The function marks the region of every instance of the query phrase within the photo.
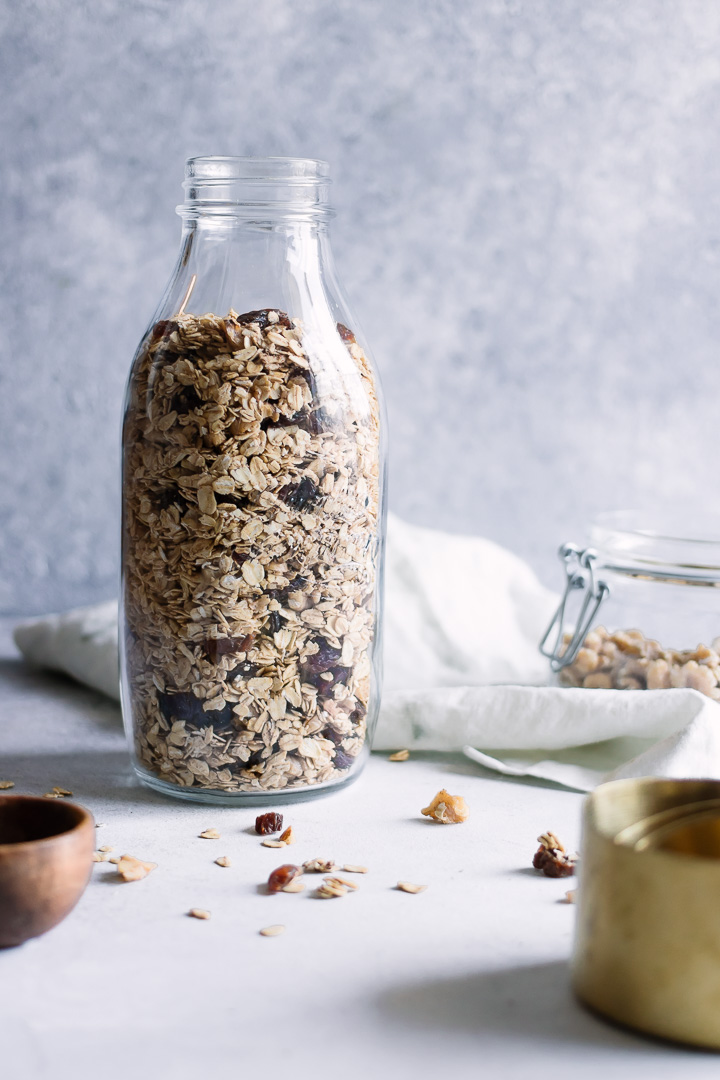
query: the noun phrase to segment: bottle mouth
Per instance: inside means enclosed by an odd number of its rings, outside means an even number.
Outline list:
[[[185,201],[177,210],[183,217],[192,217],[201,214],[236,215],[243,209],[250,211],[272,211],[322,217],[331,216],[332,211],[328,203],[328,194],[331,183],[329,164],[321,159],[280,157],[200,156],[187,159],[184,179]]]

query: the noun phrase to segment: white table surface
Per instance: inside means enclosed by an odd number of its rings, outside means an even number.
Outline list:
[[[59,677],[32,671],[15,656],[4,623],[0,637],[0,779],[15,780],[15,792],[40,794],[55,785],[65,786],[103,822],[97,842],[159,864],[143,882],[119,884],[111,864],[99,864],[79,906],[57,929],[19,948],[0,951],[0,1077],[10,1080],[249,1077],[491,1078],[716,1078],[719,1056],[653,1042],[611,1027],[585,1012],[571,997],[567,980],[574,908],[559,901],[573,882],[549,880],[528,867],[540,832],[552,828],[570,845],[577,844],[581,796],[535,782],[517,783],[488,774],[460,756],[414,755],[407,763],[391,763],[375,754],[359,782],[341,793],[282,809],[299,840],[282,851],[263,848],[252,828],[258,809],[208,809],[166,799],[137,785],[130,773],[117,709],[106,700]],[[304,894],[267,896],[262,887],[274,866],[317,856],[369,866],[356,894],[324,902]],[[438,827],[418,812],[442,786],[466,798],[472,815],[463,825]],[[428,885],[427,892],[411,896],[392,888],[400,878]],[[258,929],[277,922],[287,926],[283,936],[262,938]],[[186,917],[191,906],[211,910],[210,922]],[[197,838],[209,826],[221,831],[218,842]],[[212,860],[226,853],[233,867],[221,869]]]

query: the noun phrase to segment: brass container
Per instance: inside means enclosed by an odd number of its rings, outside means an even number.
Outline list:
[[[572,966],[573,989],[585,1004],[614,1021],[650,1034],[708,1048],[720,1049],[720,787],[720,781],[644,779],[617,780],[600,786],[585,800],[578,908]]]

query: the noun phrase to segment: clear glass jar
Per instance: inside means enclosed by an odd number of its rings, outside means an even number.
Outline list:
[[[381,604],[384,525],[384,419],[378,382],[337,281],[328,240],[328,167],[308,159],[202,157],[187,162],[181,254],[168,288],[136,355],[129,378],[123,434],[123,534],[120,632],[123,712],[136,770],[144,783],[166,793],[198,801],[228,804],[292,799],[333,789],[355,779],[365,762],[378,712],[381,683]]]
[[[694,519],[675,513],[650,515],[626,511],[601,514],[591,527],[591,547],[583,550],[570,543],[560,549],[566,572],[566,587],[558,611],[540,647],[549,660],[555,681],[564,686],[621,689],[653,689],[692,687],[720,701],[720,521],[710,518]]]

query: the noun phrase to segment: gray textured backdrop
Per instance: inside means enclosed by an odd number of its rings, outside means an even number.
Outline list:
[[[118,548],[118,432],[123,386],[133,351],[165,284],[176,254],[180,222],[174,217],[185,156],[201,153],[313,155],[330,160],[336,181],[335,248],[340,271],[383,373],[391,422],[391,507],[413,521],[491,536],[528,557],[548,582],[555,583],[554,549],[561,539],[580,533],[595,510],[686,496],[714,502],[720,384],[718,292],[720,288],[720,6],[712,0],[429,0],[397,3],[386,0],[26,0],[20,5],[4,0],[0,7],[2,272],[0,326],[0,612],[42,611],[113,594]]]

